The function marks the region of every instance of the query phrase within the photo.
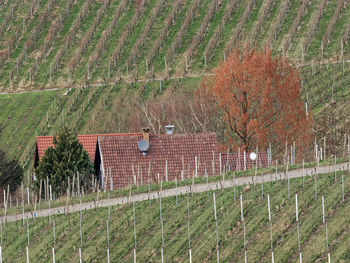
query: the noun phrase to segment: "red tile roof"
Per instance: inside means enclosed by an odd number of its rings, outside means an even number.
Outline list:
[[[151,182],[158,181],[158,172],[164,182],[166,178],[165,173],[166,161],[168,169],[168,180],[181,179],[181,173],[184,165],[184,177],[188,178],[195,174],[195,159],[197,155],[197,170],[198,176],[203,176],[207,167],[208,175],[212,175],[212,161],[214,156],[215,171],[216,175],[219,171],[218,149],[216,137],[216,133],[199,133],[197,134],[150,135],[150,146],[147,155],[143,155],[138,149],[137,145],[140,140],[143,139],[142,135],[122,136],[115,137],[101,136],[98,140],[103,166],[105,173],[109,167],[113,181],[113,188],[122,187],[130,184],[136,179],[139,184],[148,182],[148,175],[149,163],[151,163],[150,178]],[[109,187],[110,181],[109,177],[104,177],[105,182],[107,182],[107,188]]]
[[[124,134],[118,133],[116,134],[100,134],[82,135],[78,135],[77,137],[79,141],[83,146],[83,147],[87,152],[92,163],[93,162],[94,162],[96,150],[96,145],[98,136],[108,136],[113,137],[117,136],[134,135],[138,135],[141,133],[130,133]],[[36,145],[35,160],[36,160],[40,161],[45,152],[49,147],[53,147],[53,136],[37,136],[36,141]],[[35,166],[37,165],[36,163]]]

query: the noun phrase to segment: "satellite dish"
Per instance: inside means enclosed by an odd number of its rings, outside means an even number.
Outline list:
[[[252,153],[251,152],[249,156],[252,161],[253,161],[257,158],[257,154],[253,152]]]
[[[139,141],[138,144],[138,149],[143,152],[146,152],[149,148],[149,142],[143,139]]]

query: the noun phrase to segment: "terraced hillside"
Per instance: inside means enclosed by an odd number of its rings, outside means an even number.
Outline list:
[[[348,0],[270,0],[266,1],[260,0],[178,0],[174,1],[154,0],[60,0],[7,0],[0,3],[0,86],[2,91],[11,91],[28,90],[49,87],[65,87],[73,85],[124,80],[148,79],[157,76],[174,76],[192,73],[201,73],[209,70],[225,59],[234,46],[244,43],[254,46],[270,45],[276,53],[283,54],[297,61],[305,61],[329,59],[343,59],[349,57],[350,9]]]
[[[134,112],[135,107],[139,107],[137,98],[146,101],[151,98],[162,95],[166,90],[194,91],[201,81],[203,77],[188,77],[183,79],[177,79],[145,82],[125,83],[105,86],[101,82],[101,86],[73,89],[65,96],[66,90],[58,90],[6,95],[0,95],[0,148],[5,149],[9,156],[19,158],[23,166],[27,168],[32,166],[34,151],[35,135],[53,135],[64,125],[75,127],[76,131],[81,134],[90,133],[130,132],[129,123],[130,112]],[[350,121],[347,117],[349,111],[349,107],[347,102],[350,98],[349,90],[350,76],[350,63],[328,64],[319,65],[315,63],[300,68],[302,75],[303,99],[312,110],[318,144],[323,146],[323,139],[325,135],[328,141],[332,140],[336,146],[336,151],[343,152],[344,142],[344,136],[350,125]]]
[[[290,180],[290,194],[288,195],[288,183],[284,180],[266,183],[261,187],[260,185],[215,191],[216,215],[217,221],[215,221],[213,191],[188,196],[184,195],[176,197],[163,198],[160,205],[160,200],[154,200],[111,207],[109,216],[108,208],[100,208],[72,214],[52,217],[50,222],[49,218],[29,219],[28,223],[20,221],[2,225],[2,243],[3,259],[7,262],[26,262],[26,247],[28,246],[30,262],[52,262],[52,247],[55,247],[55,258],[57,262],[79,262],[79,248],[81,247],[83,262],[107,262],[107,247],[112,262],[133,262],[135,248],[138,262],[161,262],[161,248],[166,262],[189,262],[188,248],[191,248],[193,262],[216,262],[218,248],[221,262],[244,262],[245,250],[248,262],[271,262],[272,250],[276,262],[298,262],[300,252],[304,262],[327,262],[328,252],[332,262],[348,262],[350,258],[348,243],[350,239],[349,218],[350,177],[347,172],[342,179],[342,173],[338,172],[336,180],[333,174],[315,176]],[[269,219],[267,194],[270,198],[271,224]],[[243,223],[240,204],[240,195],[242,195],[243,215]],[[298,211],[296,214],[296,193],[298,197]],[[322,199],[324,197],[324,218],[323,216]],[[80,216],[83,220],[80,233]],[[298,247],[298,227],[300,244]],[[272,225],[272,236],[269,234]]]

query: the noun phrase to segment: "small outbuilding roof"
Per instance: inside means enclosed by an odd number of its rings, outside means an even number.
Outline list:
[[[128,134],[123,133],[123,134],[119,133],[115,133],[113,134],[100,134],[82,135],[78,135],[77,137],[79,141],[83,146],[83,147],[87,152],[91,161],[93,164],[95,157],[97,140],[98,136],[106,136],[113,137],[118,136],[133,135],[137,135],[141,133],[126,133]],[[50,147],[54,147],[53,140],[53,136],[37,136],[36,141],[35,152],[34,167],[37,167],[38,163],[42,158],[46,150]]]

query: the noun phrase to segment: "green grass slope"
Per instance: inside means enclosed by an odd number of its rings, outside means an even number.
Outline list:
[[[161,0],[127,1],[118,0],[98,1],[85,0],[73,1],[40,0],[34,2],[6,1],[2,3],[0,19],[0,89],[7,92],[50,87],[64,87],[87,83],[96,83],[100,80],[112,81],[121,77],[131,80],[153,76],[182,75],[185,70],[187,61],[188,72],[199,73],[210,70],[226,57],[233,46],[245,43],[260,46],[270,45],[276,54],[284,54],[294,60],[308,61],[324,59],[349,58],[349,30],[350,9],[347,1],[328,0],[266,1],[242,1],[226,0],[214,2],[207,0],[180,0],[172,2]]]
[[[348,212],[349,214],[350,181],[349,174],[344,174],[344,203],[342,199],[342,173],[338,172],[336,182],[333,174],[319,175],[316,181],[317,197],[315,201],[315,178],[311,177],[290,180],[290,200],[288,196],[287,180],[263,184],[263,191],[261,185],[249,188],[244,187],[215,191],[220,257],[221,262],[244,262],[244,234],[240,211],[240,195],[243,195],[243,207],[246,232],[246,249],[248,262],[271,262],[270,227],[268,216],[267,194],[271,195],[272,241],[275,262],[297,262],[299,258],[297,235],[297,223],[295,217],[295,194],[298,194],[298,202],[300,233],[300,247],[304,262],[327,261],[327,253],[330,253],[333,262],[348,262],[350,258],[348,242],[350,237]],[[55,246],[57,262],[78,262],[80,242],[80,213],[75,213],[67,216],[57,216],[51,219],[51,226],[48,218],[29,219],[23,226],[21,221],[7,224],[2,227],[2,238],[3,259],[7,262],[25,262],[29,234],[29,250],[30,260],[34,262],[47,262],[52,260],[52,247]],[[182,262],[189,262],[188,248],[187,203],[186,195],[162,199],[162,211],[164,230],[164,247],[162,241],[159,206],[160,200],[135,203],[136,242],[137,262],[161,262],[161,248],[163,247],[165,261]],[[110,217],[108,221],[108,208],[82,211],[82,257],[84,262],[105,262],[107,258],[107,249],[109,247],[111,262],[133,262],[134,236],[133,203],[110,208]],[[216,262],[216,235],[213,204],[213,191],[189,195],[190,221],[190,234],[193,262]],[[322,195],[325,201],[325,216],[328,230],[328,251],[326,247],[326,225],[322,223]],[[107,241],[107,219],[109,226],[109,245]]]
[[[161,82],[156,81],[145,83],[125,84],[121,84],[110,86],[92,87],[72,89],[65,95],[66,90],[61,90],[43,91],[15,94],[0,95],[0,149],[5,149],[11,159],[14,157],[20,159],[22,166],[26,168],[32,168],[34,152],[35,137],[39,135],[54,135],[62,126],[67,125],[76,129],[77,133],[101,133],[128,132],[127,127],[123,126],[118,123],[118,114],[116,114],[117,109],[115,105],[123,94],[126,99],[131,98],[135,94],[140,94],[145,100],[152,93],[162,93],[165,89],[176,85],[184,89],[192,89],[197,86],[202,78],[187,78],[181,81],[175,80],[170,80]]]

